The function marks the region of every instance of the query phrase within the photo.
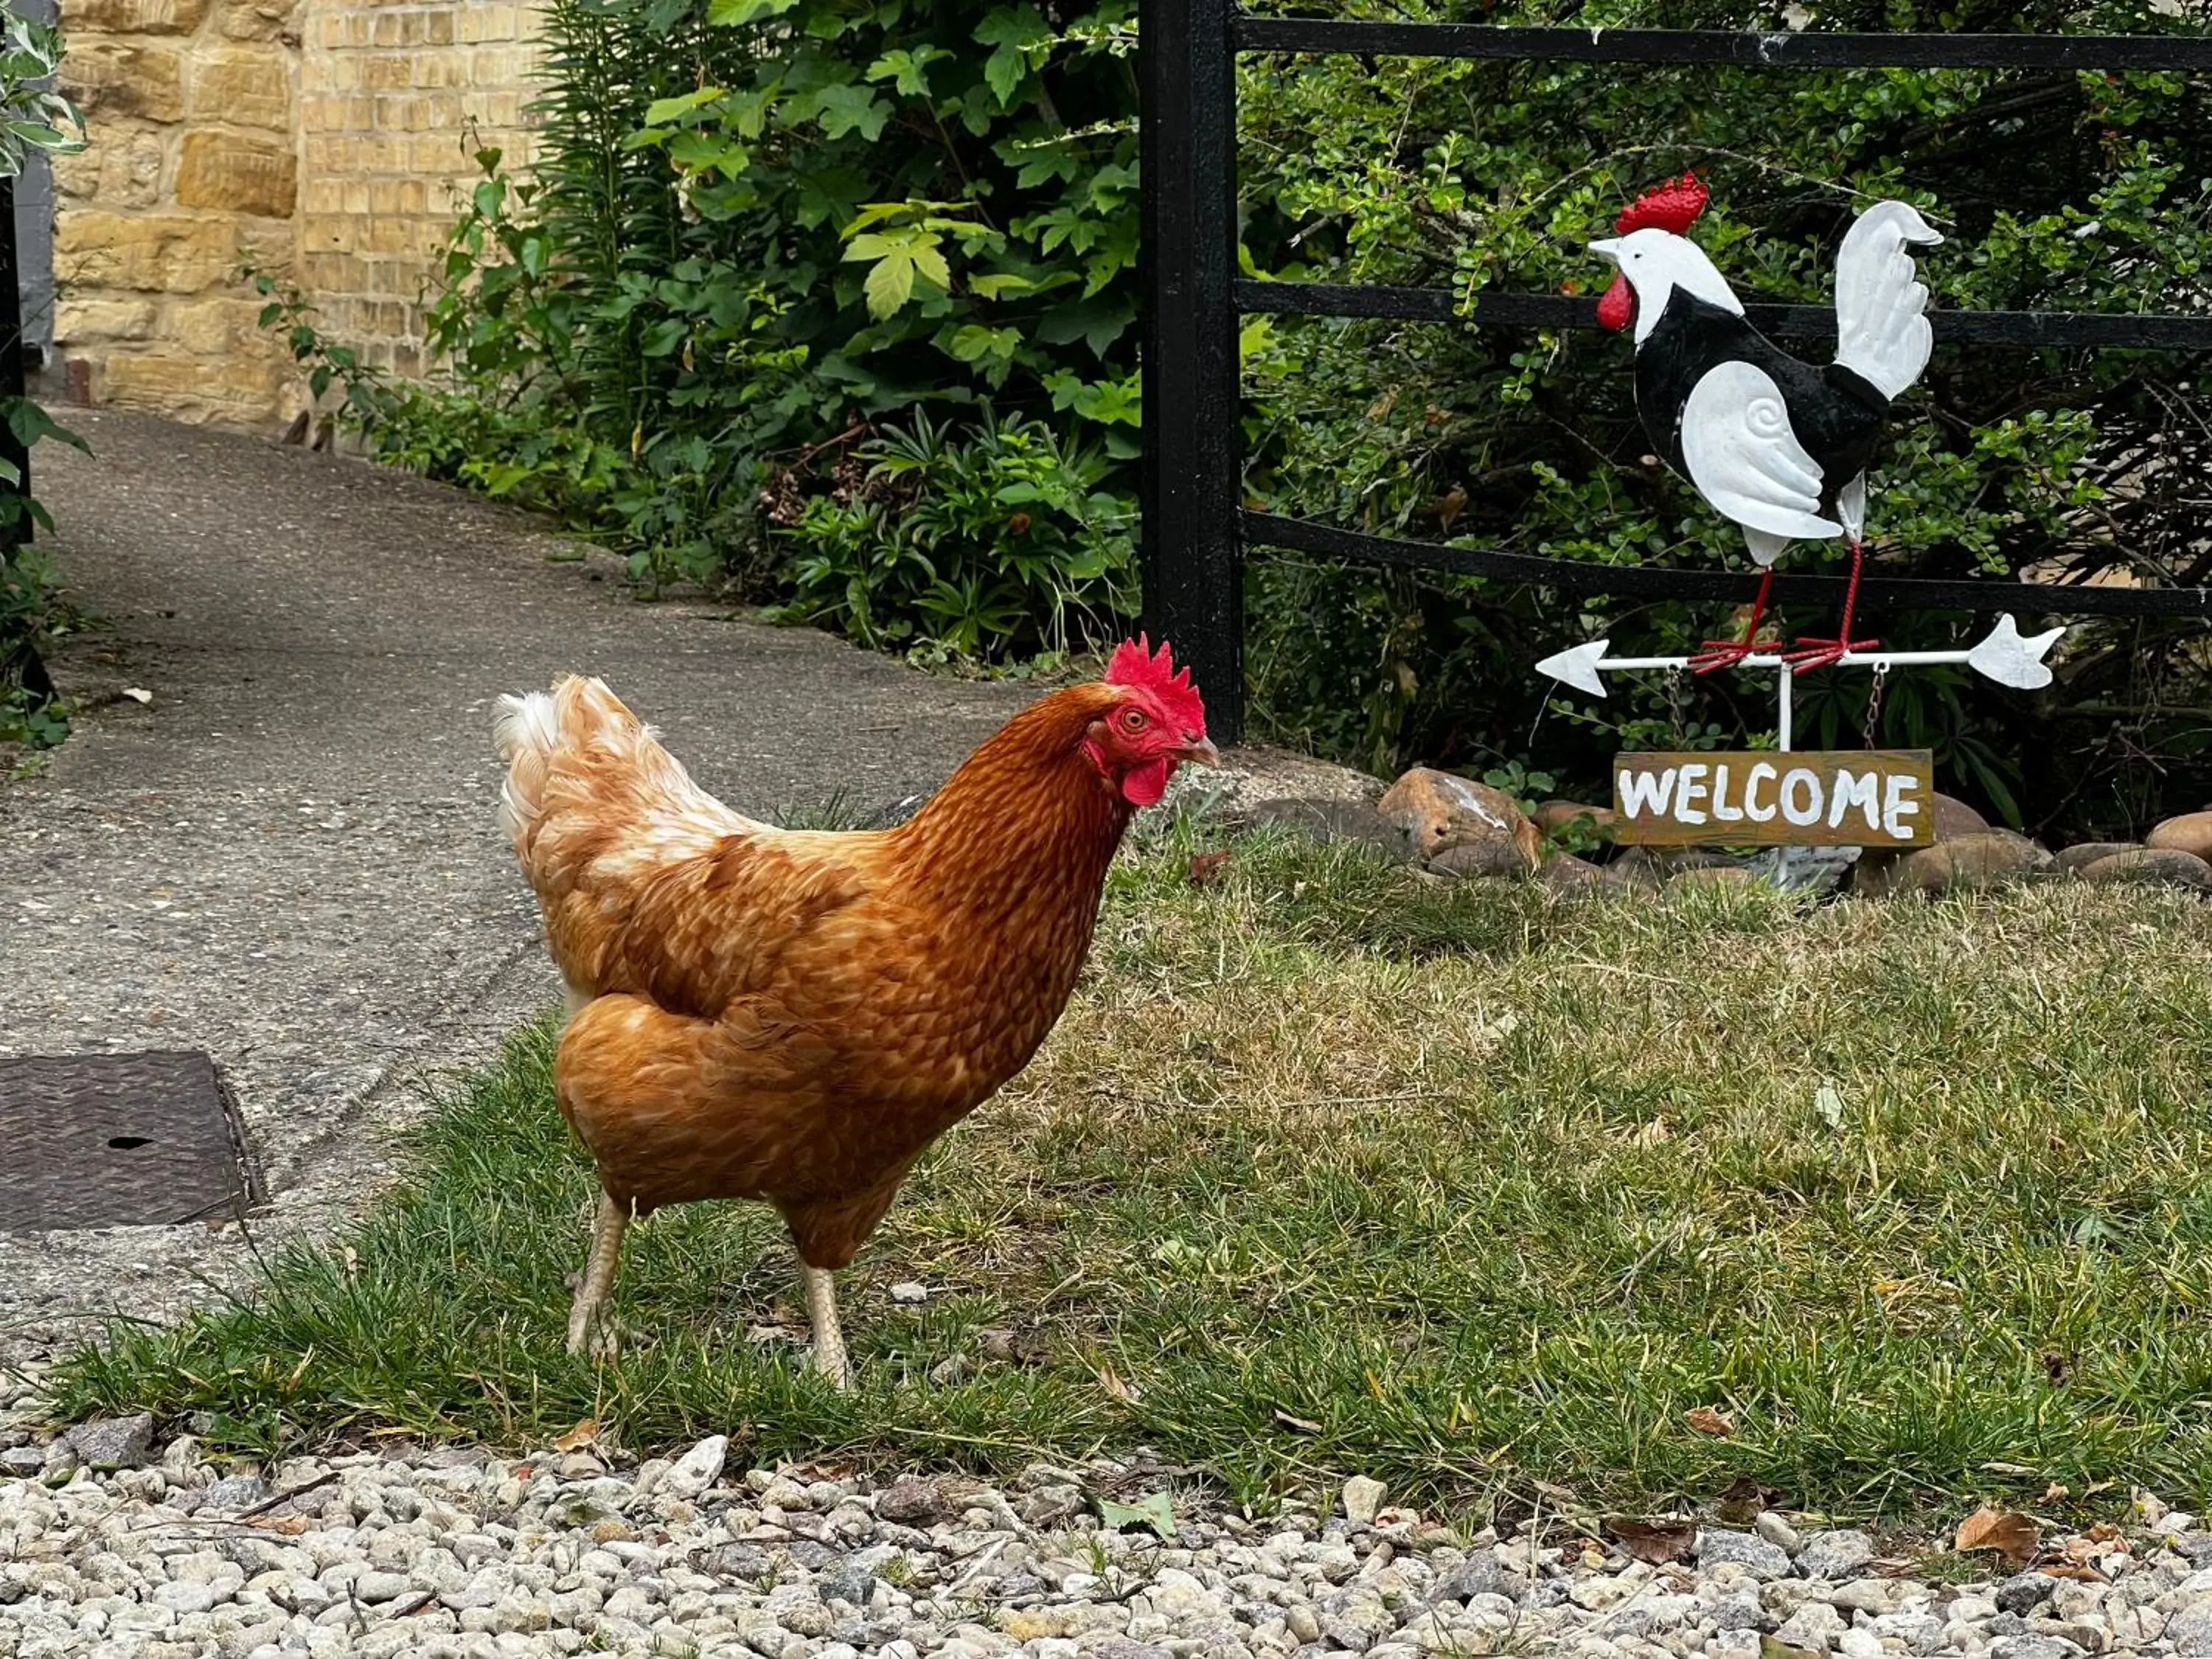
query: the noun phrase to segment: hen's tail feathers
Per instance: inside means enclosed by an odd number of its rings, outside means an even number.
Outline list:
[[[527,857],[530,839],[547,809],[548,786],[561,756],[593,748],[658,749],[652,734],[600,680],[571,675],[556,681],[551,691],[499,697],[492,726],[495,747],[509,769],[502,787],[500,811],[501,824],[520,854]]]
[[[724,836],[763,827],[732,811],[696,785],[648,726],[596,678],[569,675],[557,680],[550,692],[500,697],[493,724],[494,742],[507,769],[499,810],[501,826],[534,879],[563,860],[579,842],[572,830],[595,823],[617,827],[634,848],[647,845],[669,856],[695,853]]]
[[[1943,240],[1911,206],[1900,202],[1883,202],[1863,213],[1845,236],[1838,255],[1836,301],[1839,335],[1836,362],[1863,377],[1893,400],[1916,382],[1927,364],[1933,333],[1924,314],[1929,291],[1917,281],[1910,247],[1937,245]]]

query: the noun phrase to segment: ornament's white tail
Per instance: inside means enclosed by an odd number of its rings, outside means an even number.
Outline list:
[[[1927,366],[1933,334],[1924,314],[1929,292],[1917,280],[1910,246],[1938,245],[1943,240],[1910,204],[1894,201],[1878,204],[1859,217],[1844,240],[1838,256],[1836,302],[1839,334],[1836,362],[1858,374],[1893,400],[1911,386]]]

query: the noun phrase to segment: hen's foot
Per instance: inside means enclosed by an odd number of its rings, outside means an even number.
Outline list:
[[[1880,650],[1880,641],[1872,639],[1855,640],[1847,638],[1828,639],[1807,636],[1795,641],[1791,649],[1784,653],[1784,659],[1796,672],[1802,673],[1833,665],[1847,654],[1871,653]]]
[[[628,1214],[609,1197],[601,1195],[594,1221],[590,1256],[580,1279],[577,1279],[567,1334],[567,1350],[572,1356],[612,1357],[617,1345],[610,1304],[619,1262],[621,1242],[628,1223]]]
[[[619,1340],[612,1318],[603,1316],[582,1321],[572,1315],[566,1347],[569,1355],[604,1360],[613,1358],[619,1351]]]
[[[1771,645],[1748,641],[1708,641],[1703,642],[1699,652],[1689,658],[1688,665],[1694,673],[1700,676],[1736,666],[1750,656],[1771,648]]]

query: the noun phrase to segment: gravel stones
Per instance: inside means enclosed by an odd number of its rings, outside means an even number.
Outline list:
[[[922,1479],[909,1477],[897,1480],[878,1496],[874,1510],[878,1518],[909,1526],[926,1526],[945,1516],[951,1507],[935,1484]]]
[[[1872,1576],[1873,1541],[1851,1529],[1801,1532],[1791,1516],[1770,1512],[1753,1531],[1705,1528],[1691,1564],[1637,1562],[1562,1525],[1539,1534],[1460,1535],[1388,1500],[1381,1481],[1355,1479],[1325,1509],[1249,1517],[1178,1490],[1175,1539],[1106,1529],[1091,1512],[1096,1498],[1133,1501],[1159,1488],[1158,1474],[1105,1462],[1077,1470],[1036,1464],[1003,1492],[951,1475],[881,1481],[803,1468],[733,1472],[718,1437],[633,1469],[614,1453],[518,1461],[351,1454],[228,1474],[186,1442],[135,1468],[0,1480],[0,1656],[21,1659],[557,1659],[592,1652],[744,1659],[1430,1659],[1437,1655],[1521,1652],[1571,1659],[1761,1659],[1762,1632],[1821,1659],[2212,1659],[2212,1541],[2187,1516],[2146,1518],[2130,1549],[2100,1545],[2098,1583],[2034,1575],[1957,1588]],[[229,1522],[238,1499],[277,1491],[297,1494],[249,1524]]]
[[[1854,1529],[1838,1529],[1810,1534],[1797,1558],[1798,1570],[1808,1578],[1838,1581],[1851,1578],[1875,1557],[1873,1541],[1866,1533]]]
[[[1386,1489],[1382,1482],[1363,1476],[1356,1476],[1346,1481],[1342,1488],[1341,1499],[1346,1516],[1350,1521],[1370,1525],[1376,1520],[1386,1495]]]
[[[82,1461],[97,1470],[137,1468],[147,1462],[151,1453],[155,1426],[150,1414],[139,1413],[132,1416],[94,1421],[76,1426],[64,1437],[68,1444]]]
[[[659,1489],[679,1498],[695,1498],[711,1487],[722,1474],[726,1459],[727,1442],[726,1436],[712,1436],[696,1443],[660,1476]]]
[[[1709,1569],[1723,1563],[1738,1564],[1762,1580],[1789,1577],[1794,1570],[1788,1553],[1779,1546],[1756,1534],[1708,1528],[1700,1533],[1694,1552],[1699,1567]]]
[[[2006,1579],[1995,1587],[1990,1597],[2000,1611],[2024,1616],[2049,1598],[2056,1588],[2057,1582],[2046,1575],[2033,1572],[2022,1572]]]

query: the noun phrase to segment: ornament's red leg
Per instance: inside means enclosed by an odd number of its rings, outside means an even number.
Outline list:
[[[1699,653],[1691,657],[1688,663],[1694,672],[1701,675],[1735,666],[1759,649],[1757,641],[1764,620],[1775,574],[1774,568],[1771,565],[1765,569],[1752,611],[1739,641],[1705,641]]]
[[[1799,673],[1834,665],[1846,653],[1878,651],[1880,641],[1873,639],[1858,640],[1852,637],[1853,621],[1863,570],[1863,544],[1856,541],[1851,545],[1852,564],[1838,636],[1832,639],[1808,636],[1799,639],[1785,658]]]

